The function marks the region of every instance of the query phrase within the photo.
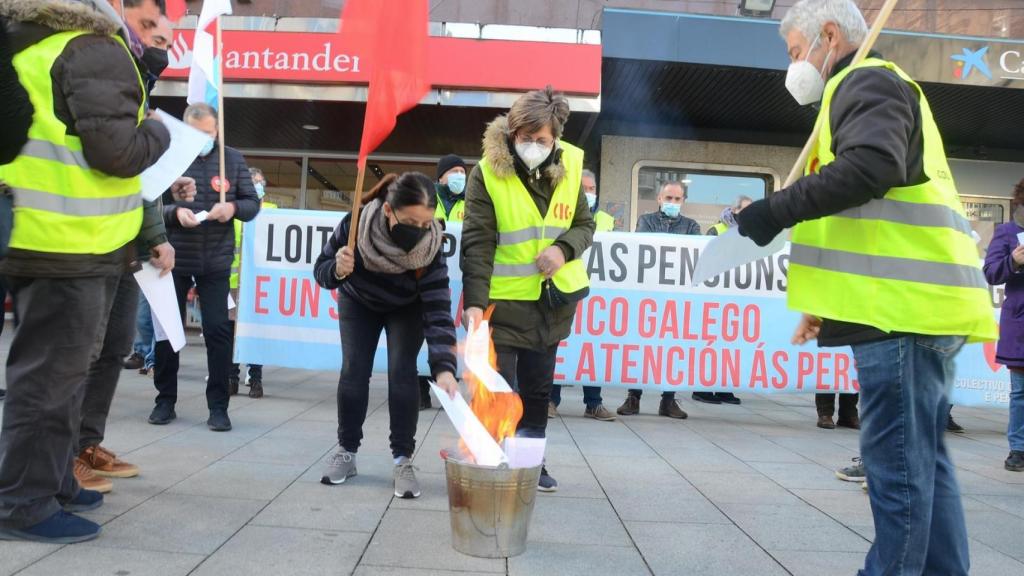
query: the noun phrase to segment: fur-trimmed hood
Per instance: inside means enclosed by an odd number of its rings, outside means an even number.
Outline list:
[[[0,0],[0,15],[11,22],[24,23],[35,23],[59,32],[80,30],[103,35],[110,35],[120,31],[127,36],[123,21],[106,0]]]
[[[483,140],[483,149],[484,155],[491,169],[498,178],[516,177],[515,159],[509,145],[510,136],[507,117],[503,115],[498,117],[487,126]],[[557,186],[566,174],[560,159],[560,152],[556,141],[556,150],[553,152],[555,159],[544,168],[544,175],[551,180],[553,186]]]

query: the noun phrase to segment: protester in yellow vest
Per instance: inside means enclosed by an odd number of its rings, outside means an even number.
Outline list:
[[[435,186],[437,190],[438,204],[436,210],[436,217],[441,220],[451,222],[460,222],[464,221],[465,207],[464,194],[466,183],[466,165],[462,158],[453,154],[449,154],[439,160],[437,167],[437,182]]]
[[[749,197],[741,194],[733,204],[722,211],[719,222],[709,228],[706,234],[710,236],[717,236],[725,233],[728,229],[737,226],[736,215],[752,203],[754,201]]]
[[[597,193],[596,174],[585,168],[581,173],[581,187],[592,215],[594,216],[597,232],[610,231],[614,228],[614,218],[608,214],[597,209]],[[584,417],[602,421],[612,421],[616,419],[615,415],[604,407],[600,386],[582,386],[585,409]],[[556,384],[552,386],[548,412],[548,418],[558,418],[558,407],[561,402],[561,386]]]
[[[233,343],[239,298],[239,287],[243,224],[242,220],[234,219],[235,252],[231,267],[229,282],[230,293],[236,306],[229,310],[229,318],[231,322],[232,350],[234,349]],[[247,367],[248,377],[245,385],[250,388],[248,394],[249,398],[262,398],[264,393],[262,383],[262,372],[263,366],[258,364],[249,364]],[[264,200],[265,196],[266,179],[261,169],[254,167],[248,168],[257,196],[260,201],[260,210],[277,208],[276,204]],[[240,364],[233,363],[228,379],[229,394],[234,395],[238,393],[240,382]]]
[[[96,491],[80,489],[73,476],[74,437],[79,428],[82,396],[91,359],[98,349],[116,291],[128,264],[136,259],[135,241],[143,221],[140,173],[158,160],[169,145],[169,133],[159,121],[145,119],[143,83],[126,42],[128,33],[118,12],[107,1],[0,0],[0,18],[19,23],[8,29],[14,67],[35,108],[27,142],[13,162],[0,167],[0,178],[13,192],[14,220],[9,252],[0,266],[0,272],[6,275],[17,304],[20,324],[14,335],[7,364],[7,392],[0,443],[4,448],[0,464],[0,538],[65,544],[93,539],[101,532],[97,524],[72,513],[101,507],[104,497]],[[160,16],[155,0],[135,0],[150,10]]]
[[[852,346],[861,391],[861,447],[876,534],[862,574],[968,574],[968,543],[955,469],[943,439],[954,376],[954,359],[965,342],[994,340],[997,334],[988,289],[980,268],[977,250],[948,166],[940,134],[922,89],[895,65],[875,54],[853,67],[852,57],[867,34],[867,24],[853,0],[801,0],[789,9],[780,27],[791,61],[785,84],[799,104],[821,103],[818,121],[822,132],[807,163],[804,177],[767,199],[756,201],[738,215],[740,233],[765,246],[782,230],[794,225],[788,279],[789,305],[804,314],[793,339],[798,345],[817,338],[821,346]]]
[[[585,169],[582,172],[582,187],[590,210],[595,220],[595,232],[602,232],[612,231],[615,226],[615,220],[613,216],[598,208],[598,200],[596,176],[591,170]]]
[[[525,409],[516,434],[544,438],[547,421],[547,412],[559,342],[569,335],[577,303],[589,293],[589,279],[581,255],[592,244],[594,225],[585,197],[581,192],[582,150],[559,139],[569,115],[568,101],[550,87],[522,95],[513,105],[507,116],[500,116],[487,127],[484,137],[484,157],[471,173],[467,190],[467,207],[462,238],[462,259],[464,290],[464,321],[471,325],[479,324],[488,305],[495,306],[491,322],[499,372],[521,395]],[[543,468],[538,489],[545,491],[557,490],[557,482]]]

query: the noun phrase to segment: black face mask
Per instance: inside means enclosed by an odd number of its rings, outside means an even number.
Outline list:
[[[413,250],[427,233],[428,229],[417,226],[401,223],[397,223],[389,228],[389,232],[392,239],[398,247],[408,253]]]
[[[141,59],[146,65],[150,73],[155,77],[159,77],[168,66],[168,55],[166,50],[162,50],[154,47],[150,47],[145,49]]]

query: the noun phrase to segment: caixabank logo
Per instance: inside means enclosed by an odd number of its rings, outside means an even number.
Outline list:
[[[963,48],[961,53],[950,56],[955,63],[953,73],[954,77],[959,80],[968,80],[976,72],[989,80],[993,78],[992,74],[987,61],[987,54],[990,47],[986,46],[975,51],[968,48]]]

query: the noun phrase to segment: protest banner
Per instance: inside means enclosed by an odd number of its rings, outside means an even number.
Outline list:
[[[555,383],[629,387],[677,391],[784,392],[856,392],[858,388],[853,357],[849,348],[794,347],[789,341],[800,315],[786,307],[788,252],[784,250],[766,259],[749,263],[696,287],[689,284],[706,237],[608,232],[596,234],[594,245],[583,257],[591,276],[591,295],[579,305],[569,338],[560,345],[556,368]],[[335,212],[276,210],[262,212],[255,221],[245,224],[235,361],[317,370],[340,370],[341,356],[336,294],[318,287],[312,273],[315,261],[343,214]],[[995,344],[969,344],[958,357],[953,402],[966,405],[1008,405],[1009,372],[994,362]],[[460,324],[462,278],[458,260],[461,225],[449,223],[442,249],[449,262],[454,322]],[[386,371],[385,341],[382,334],[374,370]],[[1003,299],[1001,287],[992,288],[993,313],[997,315]],[[417,360],[426,374],[425,350]],[[464,340],[465,332],[459,327],[459,340]]]

